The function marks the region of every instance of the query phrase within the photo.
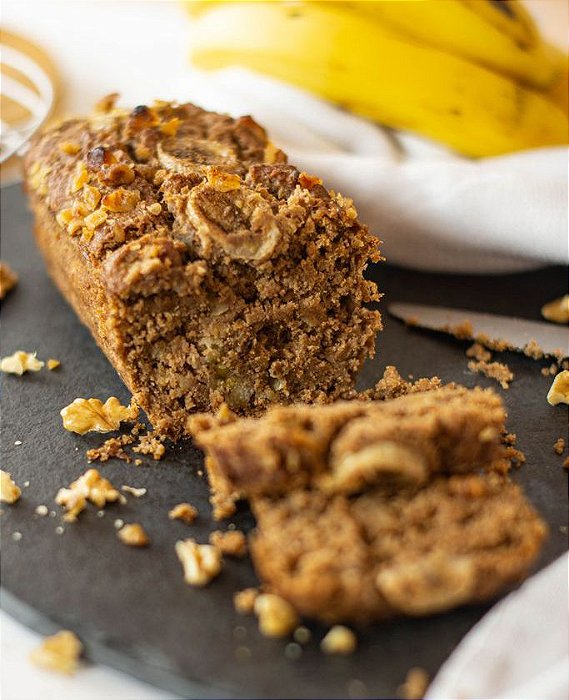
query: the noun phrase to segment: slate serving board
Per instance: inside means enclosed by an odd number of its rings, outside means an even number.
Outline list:
[[[203,542],[216,526],[210,518],[206,482],[198,473],[203,467],[201,454],[189,443],[169,447],[165,458],[158,463],[146,458],[140,467],[112,460],[99,468],[115,484],[148,488],[146,497],[107,507],[103,518],[91,507],[60,536],[54,531],[60,523],[60,509],[53,503],[54,494],[86,469],[85,450],[102,442],[103,436],[80,437],[62,430],[59,410],[77,397],[130,398],[119,378],[50,281],[32,239],[31,218],[19,185],[2,190],[1,254],[20,274],[20,285],[2,304],[1,351],[4,356],[18,349],[37,351],[40,358],[56,357],[62,364],[59,370],[20,377],[2,376],[2,468],[11,472],[19,485],[29,482],[18,505],[1,508],[2,607],[34,629],[47,634],[61,627],[75,630],[85,644],[89,659],[106,663],[188,698],[288,698],[393,697],[411,665],[424,667],[432,677],[463,636],[489,608],[483,606],[464,608],[428,619],[404,620],[360,630],[358,653],[348,658],[325,657],[317,645],[326,629],[309,623],[314,636],[297,660],[287,657],[287,641],[267,640],[259,635],[254,619],[235,614],[231,594],[256,582],[249,560],[228,561],[223,574],[205,590],[195,590],[186,585],[173,548],[177,539],[192,536]],[[526,357],[504,355],[516,376],[509,392],[502,392],[510,413],[509,428],[517,433],[528,462],[515,474],[552,531],[536,568],[544,567],[567,549],[567,476],[552,446],[556,439],[567,434],[567,413],[564,407],[551,408],[544,400],[551,380],[540,375],[540,365]],[[492,277],[435,275],[410,272],[382,265],[370,270],[388,299],[447,305],[538,319],[541,304],[567,291],[566,269],[552,268],[530,273]],[[407,328],[385,314],[385,329],[379,337],[379,354],[363,370],[361,386],[374,384],[386,364],[396,364],[402,373],[418,376],[437,374],[445,380],[498,387],[490,380],[472,375],[466,370],[465,343],[433,333]],[[147,551],[128,548],[117,540],[114,519],[142,522],[152,541]],[[202,515],[193,526],[167,520],[168,509],[184,499],[196,505]],[[255,523],[245,507],[230,521],[248,531]],[[41,503],[58,512],[56,517],[38,517],[33,511]],[[12,538],[14,531],[23,534],[19,542]]]

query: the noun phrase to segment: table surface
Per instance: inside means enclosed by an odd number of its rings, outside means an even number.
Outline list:
[[[19,377],[2,376],[2,426],[3,466],[21,484],[29,481],[17,506],[2,508],[2,606],[35,630],[46,633],[61,627],[72,629],[83,639],[89,658],[116,667],[184,697],[310,698],[355,696],[392,697],[411,665],[424,667],[432,677],[459,641],[489,606],[469,607],[426,619],[397,621],[358,630],[359,650],[349,659],[322,656],[318,644],[326,629],[309,623],[314,638],[296,661],[286,657],[286,641],[261,638],[253,619],[237,616],[232,605],[232,593],[257,582],[249,560],[228,562],[222,576],[203,591],[186,586],[173,548],[177,539],[190,536],[206,542],[208,533],[219,526],[210,519],[207,484],[199,474],[203,466],[201,454],[189,443],[170,446],[162,463],[146,459],[140,468],[113,460],[100,468],[114,483],[148,488],[148,494],[125,505],[109,506],[100,518],[92,507],[59,536],[60,515],[43,518],[33,515],[38,503],[59,511],[53,501],[56,491],[87,469],[85,450],[102,442],[102,436],[77,436],[62,430],[59,410],[78,396],[104,398],[114,394],[125,402],[130,397],[111,366],[48,278],[32,240],[31,223],[19,185],[2,190],[2,256],[20,273],[20,284],[5,301],[2,310],[2,355],[21,349],[38,352],[40,358],[56,357],[62,364],[60,370]],[[553,408],[544,400],[551,380],[540,374],[540,363],[509,353],[504,358],[517,376],[508,392],[501,391],[509,411],[509,428],[519,436],[519,447],[526,453],[527,463],[512,476],[524,486],[529,498],[550,525],[551,533],[536,567],[540,569],[566,550],[566,476],[552,444],[567,431],[567,412],[563,407]],[[566,270],[555,268],[516,275],[493,277],[429,275],[380,265],[369,271],[390,300],[433,303],[538,319],[541,305],[566,290]],[[464,343],[438,334],[408,328],[386,316],[377,357],[363,368],[361,386],[375,382],[387,364],[396,364],[402,373],[417,376],[437,374],[444,380],[497,387],[492,381],[467,372]],[[127,548],[118,541],[113,523],[115,518],[143,523],[153,543],[146,551]],[[191,527],[167,519],[168,509],[184,499],[196,504],[202,517]],[[249,510],[243,506],[231,521],[246,531],[255,525]],[[11,538],[14,531],[23,534],[19,542]]]

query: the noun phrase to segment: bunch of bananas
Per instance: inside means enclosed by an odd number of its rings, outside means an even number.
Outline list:
[[[536,147],[568,143],[567,93],[568,69],[567,56],[544,41],[531,18],[517,0],[414,0],[378,1],[244,2],[207,0],[186,3],[192,17],[191,60],[199,68],[215,69],[232,65],[243,66],[298,86],[389,127],[412,131],[439,141],[465,155],[477,158]]]

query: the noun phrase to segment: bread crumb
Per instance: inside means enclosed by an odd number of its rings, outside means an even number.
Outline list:
[[[123,406],[116,397],[111,397],[103,404],[101,400],[92,398],[88,399],[80,398],[75,399],[71,404],[63,408],[60,412],[63,422],[63,427],[67,430],[81,435],[93,431],[103,433],[118,430],[122,421],[134,421],[138,417],[139,411],[138,406],[133,402],[127,407]]]
[[[569,324],[569,295],[565,293],[565,295],[550,302],[544,305],[541,310],[541,313],[544,318],[549,321],[561,324]]]
[[[119,459],[128,463],[131,463],[131,458],[123,448],[125,446],[133,443],[135,439],[132,435],[120,435],[122,436],[109,438],[102,443],[99,447],[90,449],[86,451],[87,460],[90,462],[96,461],[105,462],[111,459]]]
[[[298,625],[298,616],[294,608],[289,602],[277,595],[270,593],[264,593],[257,596],[254,605],[254,613],[258,618],[260,632],[267,637],[281,637],[286,636],[294,630]]]
[[[241,590],[235,593],[233,597],[234,608],[240,615],[248,615],[253,614],[255,602],[259,594],[258,589],[252,587]]]
[[[142,464],[142,460],[139,458],[138,458],[134,460],[135,467],[136,466],[140,466]]]
[[[59,360],[53,358],[49,358],[47,361],[47,367],[50,371],[60,367],[61,364]]]
[[[547,400],[550,405],[556,405],[560,403],[569,404],[569,370],[563,370],[555,376],[555,377],[547,395]]]
[[[144,496],[147,492],[147,488],[138,488],[127,485],[123,485],[121,490],[132,495],[137,498]]]
[[[143,527],[137,523],[130,524],[127,524],[120,528],[117,533],[118,538],[126,545],[136,547],[146,547],[149,543],[149,539]]]
[[[441,330],[448,333],[452,335],[458,339],[463,340],[472,339],[474,334],[474,329],[472,324],[470,320],[465,320],[454,326],[450,325],[442,327]],[[412,324],[417,326],[417,323]]]
[[[541,370],[541,374],[544,376],[552,376],[558,373],[559,369],[558,365],[555,363],[553,363],[547,367],[543,367]]]
[[[176,553],[182,565],[184,573],[184,579],[189,585],[201,587],[206,585],[220,573],[222,568],[222,552],[216,547],[208,544],[202,545],[198,544],[194,539],[190,538],[178,541],[175,546]]]
[[[16,286],[18,281],[18,276],[15,272],[6,262],[0,261],[0,299],[4,299],[10,290]]]
[[[71,483],[69,487],[60,489],[57,494],[55,500],[58,505],[62,505],[67,511],[63,519],[67,522],[74,522],[77,518],[78,514],[85,509],[87,500],[91,501],[94,505],[100,508],[104,507],[107,502],[114,502],[120,499],[120,494],[107,479],[103,478],[96,469],[89,469],[75,481]]]
[[[473,372],[482,374],[490,378],[497,380],[503,389],[508,389],[510,382],[514,380],[514,375],[510,369],[506,364],[495,362],[490,363],[483,361],[476,361],[472,360],[468,362],[468,369]]]
[[[164,455],[165,451],[165,447],[162,443],[163,437],[154,435],[154,433],[149,433],[139,438],[139,444],[132,448],[134,452],[152,456],[154,460],[159,461]]]
[[[194,522],[198,516],[198,510],[192,505],[190,503],[184,502],[173,507],[168,514],[169,519],[174,520],[180,520],[188,524],[190,524]]]
[[[492,358],[491,352],[478,342],[476,342],[465,351],[466,357],[473,358],[478,361],[485,362],[489,362]]]
[[[559,455],[561,455],[562,454],[564,450],[566,445],[565,440],[563,437],[559,437],[554,444],[553,448],[555,453]]]
[[[322,640],[320,645],[323,652],[327,654],[335,654],[348,655],[353,653],[357,647],[357,639],[354,633],[347,627],[340,625],[334,625],[328,632]]]
[[[37,360],[36,355],[38,353],[30,353],[20,350],[7,357],[2,358],[0,362],[0,371],[11,374],[19,375],[20,376],[27,372],[39,372],[44,365],[44,362]]]
[[[21,496],[21,490],[13,480],[10,473],[0,470],[0,501],[5,503],[12,504],[18,501]]]
[[[522,349],[523,354],[532,359],[538,360],[543,358],[545,353],[544,352],[535,339],[531,339]]]
[[[83,646],[77,637],[73,632],[66,630],[62,630],[54,635],[47,637],[30,655],[30,660],[35,664],[44,668],[66,674],[71,675],[77,670],[79,658],[83,650]]]
[[[35,513],[40,516],[43,517],[47,516],[49,512],[47,506],[42,504],[38,505],[35,509]]]
[[[219,548],[224,555],[238,557],[242,557],[246,555],[247,551],[247,543],[246,538],[243,532],[238,530],[228,531],[224,532],[217,530],[210,534],[209,539],[209,543]]]
[[[424,669],[415,666],[408,671],[405,681],[398,689],[398,696],[404,700],[422,700],[428,687],[429,681],[429,677],[427,673]]]

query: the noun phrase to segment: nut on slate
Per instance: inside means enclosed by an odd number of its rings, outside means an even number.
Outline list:
[[[555,377],[547,395],[547,400],[549,404],[556,405],[560,403],[569,404],[569,370],[563,370],[555,376]]]
[[[542,316],[549,321],[561,324],[569,324],[569,295],[567,294],[544,305],[541,310]]]
[[[198,516],[198,509],[189,503],[184,502],[176,505],[169,511],[168,516],[170,520],[180,520],[187,524],[192,524]]]
[[[243,532],[239,530],[227,531],[222,531],[216,530],[211,533],[209,537],[209,542],[220,549],[223,554],[228,556],[241,557],[245,556],[247,552],[247,541]]]
[[[254,604],[254,613],[258,618],[260,631],[264,636],[271,637],[282,637],[288,635],[298,626],[299,620],[297,613],[290,603],[276,594],[269,593],[265,593],[256,597]]]
[[[30,353],[23,351],[17,351],[10,356],[2,358],[0,362],[0,370],[6,373],[15,374],[20,376],[29,371],[36,372],[40,370],[44,366],[44,362],[37,360],[36,353]]]
[[[62,630],[54,635],[47,637],[38,648],[32,651],[30,655],[30,660],[35,664],[44,668],[66,674],[73,674],[77,669],[78,665],[78,661],[83,649],[81,642],[73,632],[66,630]]]
[[[200,587],[205,586],[221,572],[222,566],[222,552],[216,547],[208,544],[202,545],[195,542],[195,540],[189,538],[187,539],[178,541],[175,546],[176,553],[183,567],[185,581],[190,585]]]
[[[334,625],[329,631],[322,640],[320,645],[323,652],[327,654],[336,654],[347,655],[351,654],[356,650],[357,644],[357,639],[354,633],[347,627],[340,625]]]
[[[127,524],[120,528],[117,533],[118,537],[124,544],[135,547],[143,547],[148,545],[150,541],[143,527],[137,523],[130,524]]]
[[[11,477],[10,473],[0,470],[0,501],[5,503],[12,504],[18,501],[21,495],[21,490],[13,480]]]
[[[107,502],[114,502],[122,498],[119,492],[107,479],[102,477],[98,470],[93,468],[88,470],[67,488],[60,489],[56,496],[56,503],[63,506],[67,511],[63,519],[70,523],[77,519],[77,515],[85,509],[87,500],[91,501],[97,508],[103,508]]]
[[[234,594],[233,601],[236,612],[243,615],[249,615],[253,613],[255,602],[259,594],[258,589],[251,587],[237,592]]]
[[[82,435],[91,431],[103,433],[118,430],[122,421],[132,422],[138,417],[139,411],[138,406],[133,402],[127,407],[123,406],[116,397],[111,397],[103,404],[99,399],[89,398],[91,399],[78,398],[60,411],[63,421],[63,426],[66,430]]]

